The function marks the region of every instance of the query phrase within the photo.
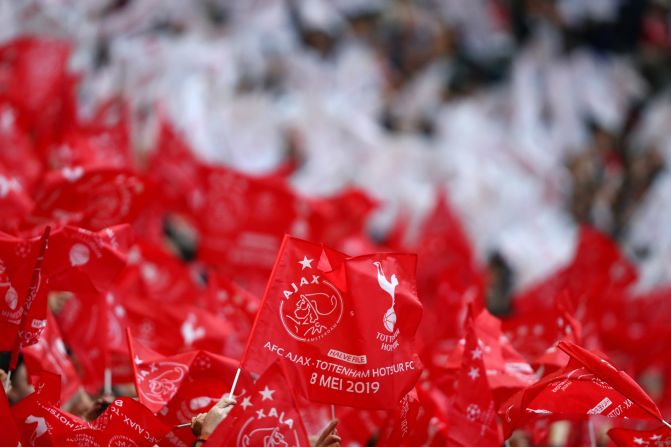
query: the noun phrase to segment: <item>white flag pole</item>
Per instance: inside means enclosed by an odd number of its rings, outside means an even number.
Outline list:
[[[104,371],[104,394],[107,395],[111,395],[112,393],[112,373],[111,369],[112,368],[106,367]]]
[[[333,404],[331,404],[331,415],[333,420],[337,419],[336,418],[335,411],[335,405]]]
[[[588,428],[591,446],[593,447],[597,447],[597,444],[595,432],[593,421],[591,419],[589,420],[588,421]]]
[[[4,384],[4,390],[6,394],[9,390],[11,379],[12,370],[9,370],[7,373],[6,378]]]
[[[229,391],[228,396],[231,399],[235,398],[234,397],[234,393],[236,389],[237,383],[241,372],[241,368],[238,368],[233,382],[231,388],[230,393]],[[219,402],[220,404],[226,398],[226,394],[224,394],[221,398]]]

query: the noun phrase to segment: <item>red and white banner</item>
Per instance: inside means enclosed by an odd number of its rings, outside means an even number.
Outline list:
[[[301,383],[311,400],[327,403],[374,409],[391,409],[411,389],[419,376],[421,365],[414,348],[414,335],[421,318],[422,307],[417,298],[415,286],[416,256],[381,253],[350,258],[321,245],[286,236],[282,244],[241,364],[251,372],[260,373],[279,356],[295,364],[300,371]]]

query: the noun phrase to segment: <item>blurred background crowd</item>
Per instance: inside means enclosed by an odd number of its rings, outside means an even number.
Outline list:
[[[505,316],[511,296],[530,287],[568,263],[574,256],[581,224],[589,224],[613,238],[638,267],[637,292],[642,293],[671,284],[671,176],[666,168],[671,152],[671,0],[8,0],[0,2],[0,44],[25,34],[69,40],[73,50],[67,68],[77,79],[77,113],[84,119],[93,117],[102,106],[120,102],[129,108],[131,153],[140,166],[153,156],[164,120],[172,124],[202,163],[229,166],[255,177],[281,173],[296,191],[309,197],[332,196],[349,187],[359,187],[379,203],[367,225],[367,233],[377,242],[389,241],[401,219],[407,226],[406,239],[420,239],[425,219],[445,197],[464,228],[479,264],[488,266],[491,285],[488,302],[491,312]],[[68,157],[67,145],[55,151],[59,164]]]
[[[571,259],[576,223],[589,223],[616,238],[641,267],[643,288],[670,281],[671,233],[664,230],[671,225],[671,182],[664,168],[671,149],[671,126],[669,1],[662,0],[386,0],[204,0],[200,1],[156,0],[28,1],[3,2],[0,11],[0,40],[27,33],[66,38],[75,45],[69,68],[80,77],[79,113],[85,116],[107,101],[122,98],[132,107],[132,145],[139,160],[155,145],[159,116],[167,117],[183,134],[200,159],[258,175],[285,169],[298,192],[328,196],[349,185],[359,185],[382,203],[369,224],[370,234],[383,239],[401,213],[410,216],[411,227],[433,208],[437,186],[446,187],[480,259],[514,276],[509,282],[516,289],[524,288]]]

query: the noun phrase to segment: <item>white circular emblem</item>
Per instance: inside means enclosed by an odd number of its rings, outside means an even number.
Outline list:
[[[79,243],[75,243],[71,248],[69,252],[69,259],[72,266],[80,266],[84,265],[88,263],[90,258],[90,253],[89,249],[86,245]]]
[[[343,300],[339,290],[328,281],[323,281],[316,284],[305,284],[286,299],[281,299],[279,310],[280,318],[284,327],[291,336],[300,341],[311,342],[319,340],[331,333],[337,326],[341,320],[344,309]]]

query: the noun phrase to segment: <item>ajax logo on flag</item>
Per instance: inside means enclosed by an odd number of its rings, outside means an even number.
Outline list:
[[[280,318],[284,327],[291,336],[299,341],[312,342],[319,340],[329,334],[337,327],[341,320],[344,308],[343,300],[339,290],[327,280],[321,280],[320,275],[304,273],[299,280],[291,283],[287,290],[283,291],[284,298],[280,303],[279,310]],[[301,261],[297,262],[303,266],[302,270],[311,269],[313,260],[306,257]]]

